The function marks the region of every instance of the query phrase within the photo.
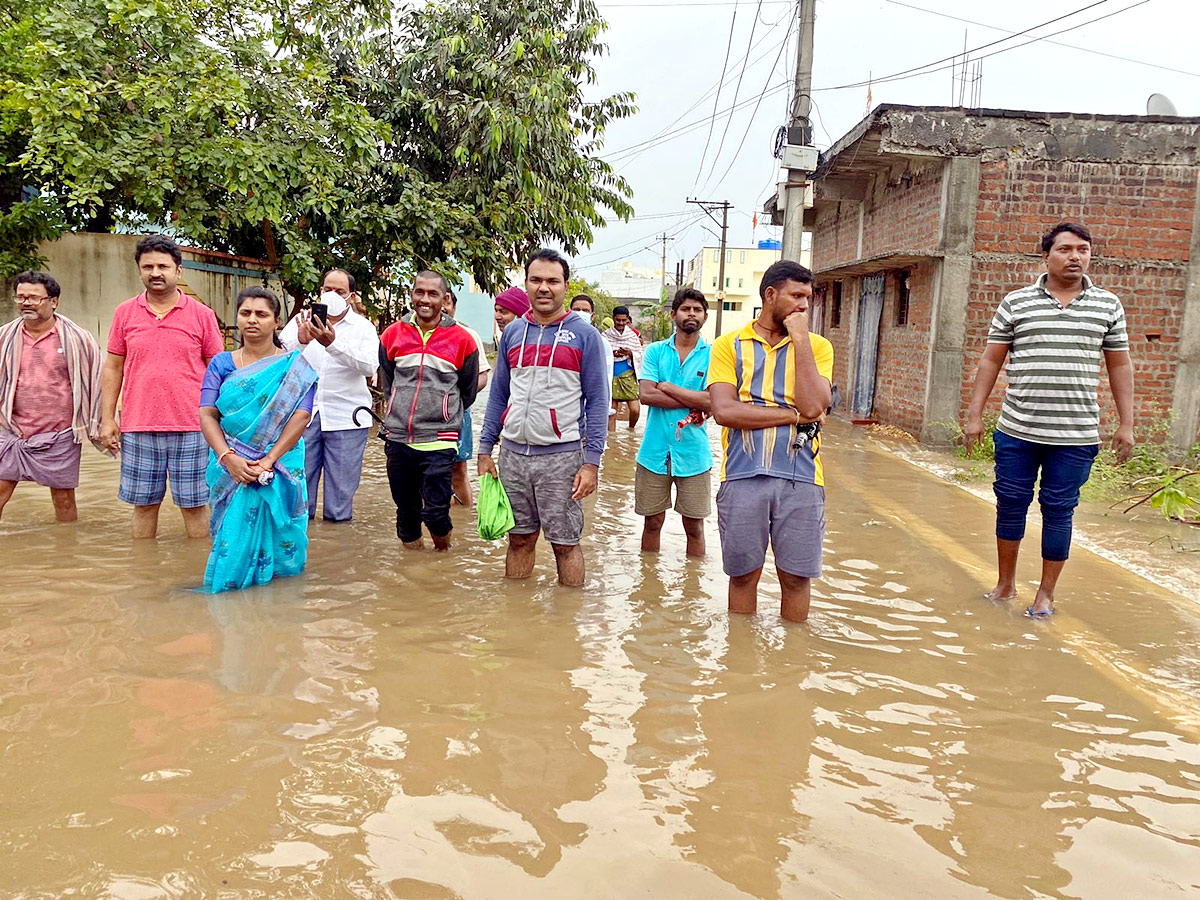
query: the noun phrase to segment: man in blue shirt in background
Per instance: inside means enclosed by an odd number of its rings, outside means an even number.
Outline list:
[[[675,486],[675,510],[681,514],[687,539],[687,556],[705,555],[703,520],[711,513],[711,473],[713,459],[705,424],[711,408],[706,382],[709,365],[709,344],[700,337],[700,330],[707,318],[708,302],[699,290],[684,288],[676,294],[671,305],[675,334],[646,348],[639,376],[639,399],[648,409],[646,430],[637,457],[635,484],[635,513],[645,518],[641,550],[657,553],[666,510],[670,504],[671,486]]]

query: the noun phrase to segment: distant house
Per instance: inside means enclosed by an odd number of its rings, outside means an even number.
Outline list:
[[[720,281],[720,246],[706,246],[689,262],[686,283],[704,293],[709,302],[709,315],[701,335],[710,342],[719,334],[737,331],[756,318],[761,308],[758,288],[763,274],[770,265],[781,258],[781,251],[777,241],[761,241],[757,247],[726,246],[724,281]],[[716,331],[718,303],[721,310],[720,332]]]
[[[1184,448],[1196,441],[1200,424],[1200,119],[881,105],[822,155],[814,180],[814,207],[806,211],[815,277],[814,327],[834,342],[836,356],[835,375],[852,415],[896,425],[931,441],[946,438],[940,423],[961,421],[992,313],[1006,292],[1032,282],[1041,269],[1039,236],[1059,220],[1082,221],[1094,234],[1093,278],[1122,297],[1128,318],[1140,419],[1175,409],[1173,443]],[[1103,431],[1112,431],[1115,420],[1106,382],[1102,393]]]

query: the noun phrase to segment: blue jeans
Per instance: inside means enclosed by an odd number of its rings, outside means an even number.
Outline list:
[[[1053,445],[1036,443],[1013,437],[995,430],[995,476],[994,491],[997,501],[996,537],[1005,540],[1021,540],[1024,536],[1027,510],[1034,496],[1034,488],[1040,469],[1041,481],[1038,497],[1043,519],[1042,542],[1042,559],[1053,561],[1065,561],[1069,555],[1074,511],[1079,501],[1080,489],[1087,480],[1099,449],[1099,445]]]

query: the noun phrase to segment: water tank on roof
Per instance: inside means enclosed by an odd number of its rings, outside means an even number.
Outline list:
[[[776,239],[764,239],[757,242],[758,249],[777,250],[782,250],[782,244],[780,240]]]

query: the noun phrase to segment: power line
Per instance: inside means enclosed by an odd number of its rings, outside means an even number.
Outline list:
[[[597,263],[591,263],[580,265],[576,264],[573,268],[580,269],[593,268],[610,264],[655,247],[652,242],[636,250],[626,252],[612,259]],[[652,237],[658,237],[659,231],[637,238],[615,247],[608,248],[609,253],[647,240]],[[703,214],[698,214],[673,231],[667,233],[669,237],[673,236],[681,230],[704,218]]]
[[[1097,0],[1093,3],[1052,19],[968,50],[921,65],[876,78],[818,89],[825,91],[848,89],[889,82],[938,72],[950,67],[940,65],[948,62],[955,63],[962,56],[970,56],[980,51],[1028,34],[1033,31],[1056,23],[1108,2],[1110,0]],[[1079,28],[1143,4],[1150,0],[1141,0],[1132,6],[1104,16],[1098,17],[1052,34],[1038,37],[1031,41],[988,54],[977,58],[984,58],[1024,46],[1039,40]]]
[[[707,116],[705,119],[697,120],[677,129],[646,140],[609,154],[602,155],[602,158],[610,159],[636,151],[663,143],[705,126],[710,120]],[[721,115],[751,105],[754,101],[751,97],[735,106],[728,107],[717,114]],[[790,82],[784,81],[770,88],[766,94],[770,95],[790,87]]]
[[[627,219],[615,218],[608,218],[604,219],[605,222],[610,223],[629,221],[643,221],[655,219],[672,218],[677,218],[679,214],[678,210],[673,212],[653,213],[635,215]]]
[[[1142,60],[1118,55],[1075,44],[1046,40],[1048,44],[1139,65],[1183,75],[1200,78],[1200,73],[1188,71]],[[1001,27],[964,18],[935,10],[928,9],[898,0],[883,0],[883,2],[931,15],[1012,35],[1017,34]]]
[[[722,184],[732,169],[745,145],[746,139],[753,124],[762,101],[766,95],[771,77],[775,74],[782,52],[783,47],[781,45],[781,51],[777,56],[768,74],[762,90],[759,94],[753,111],[731,160],[721,177],[713,187],[714,191]],[[714,158],[714,170],[716,160]],[[733,119],[731,114],[729,120]],[[791,30],[789,26],[789,35]]]
[[[1047,35],[1033,37],[1031,40],[1012,46],[1000,48],[980,58],[985,58],[1025,47],[1058,35],[1066,33],[1123,13],[1149,2],[1149,0],[1140,1],[1108,14],[1094,18]],[[616,152],[616,155],[623,155],[635,150],[639,153],[652,146],[667,142],[702,127],[710,120],[706,119],[694,122],[675,130]],[[939,63],[955,60],[958,54],[928,64],[889,75],[879,79],[872,79],[871,83],[876,84],[891,81],[898,81],[943,71],[951,66],[930,69],[929,66],[935,66]],[[1014,33],[1001,40],[990,42],[974,50],[998,45],[1016,37],[1023,36],[1034,30],[1062,20],[1078,13],[1102,4],[1108,0],[1100,0],[1072,13],[1052,19],[1019,32]],[[763,98],[779,92],[790,86],[787,81],[765,89],[754,102],[756,106]],[[845,89],[864,86],[867,82],[857,82],[849,84],[815,89],[828,91]],[[751,100],[734,104],[718,114],[730,113],[749,105]],[[695,221],[679,226],[689,230]],[[976,52],[972,50],[967,53]]]
[[[829,91],[855,88],[863,86],[901,80],[942,71],[951,67],[929,68],[943,63],[956,61],[961,54],[956,54],[877,78],[840,85],[815,89],[814,90]],[[706,119],[696,121],[680,127],[673,132],[667,132],[609,154],[603,154],[604,158],[612,159],[632,151],[655,146],[690,132],[714,120]],[[969,54],[1007,42],[1013,38],[1023,36],[1038,29],[1058,22],[1110,1],[1108,0],[1097,0],[1089,5],[1039,24],[1030,27],[997,40],[986,43],[966,51]],[[1108,17],[1103,16],[1043,37],[1052,37]],[[789,82],[783,82],[768,89],[762,96],[768,96],[791,86]],[[728,107],[714,115],[721,115],[748,106],[751,100]],[[1024,43],[997,51],[987,56],[1024,46],[1034,41]],[[1141,5],[1150,0],[1141,0],[1133,6]],[[1115,15],[1127,10],[1123,9],[1109,15]]]
[[[1058,35],[1066,33],[1124,13],[1150,2],[1150,0],[1141,0],[1130,5],[1115,11],[1060,30],[1047,35],[1035,36],[1029,40],[1015,46],[1002,48],[975,58],[975,60],[981,60],[1013,50],[1022,48]],[[869,83],[876,84],[931,74],[953,68],[956,63],[952,63],[910,75],[906,74],[901,78],[888,76],[883,79],[874,79],[870,81],[813,90],[837,90],[856,87],[861,87]],[[1010,37],[1022,35],[1028,32],[1028,30],[1010,36]],[[1051,21],[1058,21],[1066,17],[1060,17]]]
[[[735,7],[731,21],[725,55],[721,75],[718,82],[717,90],[714,100],[713,113],[709,121],[709,129],[698,170],[693,183],[697,182],[703,170],[706,154],[711,141],[712,131],[717,115],[717,105],[719,101],[721,87],[724,81],[729,58],[736,21],[737,11]]]
[[[652,141],[666,133],[681,120],[698,107],[724,82],[723,78],[713,85],[690,106],[682,112],[673,120],[645,141]],[[617,172],[621,171],[641,155],[643,151],[639,151],[619,165]],[[751,66],[767,56],[775,48],[771,47],[751,61]],[[613,156],[622,155],[631,148],[625,148],[605,156]],[[782,40],[780,45],[786,45],[791,34],[789,25],[789,30]],[[760,44],[766,40],[770,32],[763,35],[759,42]],[[633,147],[642,146],[638,144]]]
[[[740,89],[746,69],[746,65],[753,42],[754,33],[758,23],[758,17],[761,11],[761,0],[759,0],[759,4],[755,11],[755,18],[751,25],[750,34],[747,44],[747,49],[742,61],[733,98],[734,104],[736,104],[740,93]],[[707,177],[705,183],[701,188],[701,194],[706,190],[719,159],[733,117],[731,113],[726,119],[722,134]],[[778,56],[772,68],[772,73],[778,62]]]

